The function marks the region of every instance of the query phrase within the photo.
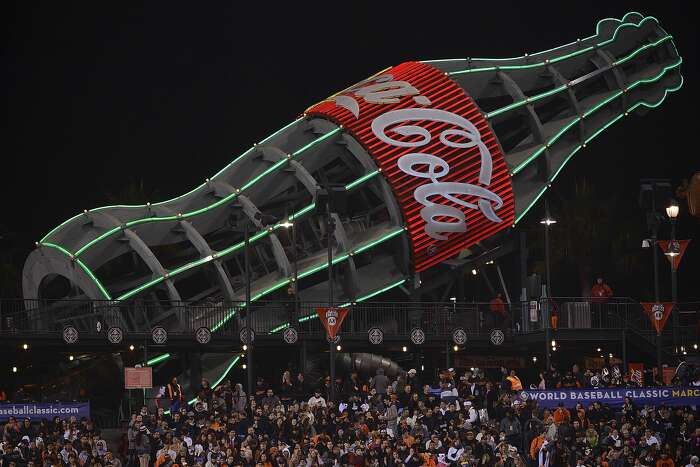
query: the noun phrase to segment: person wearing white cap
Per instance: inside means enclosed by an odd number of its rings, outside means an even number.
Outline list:
[[[418,377],[416,369],[412,368],[407,373],[406,384],[410,385],[413,388],[419,388],[421,387],[419,377]]]
[[[684,467],[696,467],[700,462],[700,460],[697,455],[696,457],[695,455],[690,458],[688,464]]]
[[[464,401],[464,407],[467,412],[467,418],[463,426],[467,429],[473,429],[479,420],[478,412],[471,401]]]

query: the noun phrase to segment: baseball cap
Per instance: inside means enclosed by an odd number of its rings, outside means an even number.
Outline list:
[[[411,369],[407,372],[410,374],[415,374],[417,373],[416,369]]]

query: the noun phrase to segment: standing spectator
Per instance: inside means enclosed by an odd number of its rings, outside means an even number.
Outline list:
[[[610,286],[604,282],[603,277],[599,277],[594,285],[591,290],[591,296],[594,303],[603,303],[608,302],[609,298],[613,296],[613,292]]]
[[[489,307],[491,314],[494,328],[502,328],[508,319],[508,313],[506,309],[506,305],[502,298],[501,293],[498,293],[490,302]]]
[[[184,401],[184,397],[181,385],[177,382],[177,378],[173,377],[170,383],[166,387],[166,393],[170,402],[170,409],[171,413],[179,411],[181,403]]]
[[[505,379],[508,383],[506,389],[513,391],[520,391],[524,388],[520,379],[516,374],[515,370],[511,369],[509,375]]]
[[[387,391],[387,386],[389,385],[389,381],[388,377],[384,375],[384,369],[382,368],[377,369],[375,377],[372,379],[370,387],[375,390],[378,395],[382,396],[386,395]]]
[[[591,290],[591,301],[593,305],[593,318],[594,324],[598,324],[599,327],[603,327],[606,315],[605,305],[613,295],[611,287],[604,282],[602,277],[599,277]]]

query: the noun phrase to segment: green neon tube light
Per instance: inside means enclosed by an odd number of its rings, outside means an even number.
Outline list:
[[[251,297],[251,302],[256,301],[268,294],[292,282],[291,280],[285,278],[266,289],[252,296]],[[298,278],[306,277],[316,272],[326,269],[328,265],[327,260],[322,263],[300,272],[297,274]],[[371,245],[375,246],[392,238],[393,238],[399,234],[405,232],[405,228],[399,228],[398,230],[391,232],[377,240],[373,241]],[[223,319],[212,327],[212,332],[219,329],[236,314],[236,310],[234,309],[225,315]],[[333,264],[335,264],[347,260],[350,256],[350,254],[345,254],[333,259]],[[246,305],[244,305],[238,308],[242,308]]]
[[[40,242],[39,245],[45,247],[51,248],[56,250],[60,252],[68,257],[77,264],[88,276],[98,288],[103,295],[106,300],[111,300],[112,298],[108,291],[90,269],[83,261],[76,257],[66,249],[56,244],[49,242]]]
[[[524,58],[524,54],[523,56],[506,58],[459,58],[449,59],[427,60],[421,61],[424,63],[435,63],[455,61],[465,61],[469,60],[478,61],[509,61]],[[581,40],[583,42],[593,39],[597,37],[600,26],[604,21],[614,21],[620,23],[625,23],[629,15],[635,14],[640,16],[644,16],[641,13],[633,11],[625,14],[622,19],[612,18],[606,18],[599,20],[596,26],[596,33]],[[575,41],[570,43],[562,45],[549,49],[529,54],[529,56],[535,56],[572,46],[577,44],[579,42]]]
[[[489,119],[506,112],[527,105],[545,98],[559,93],[569,88],[567,85],[562,85],[553,89],[537,95],[531,96],[490,112],[485,115]],[[672,35],[667,35],[654,42],[640,47],[626,56],[614,62],[614,66],[620,65],[625,63],[640,53],[646,50],[657,46],[667,41],[672,39]]]
[[[249,154],[255,147],[255,145],[237,157],[221,170],[214,175],[211,179],[215,179],[222,173],[230,167]],[[84,214],[82,213],[76,215],[60,224],[44,236],[39,242],[43,242],[56,231],[77,218]],[[171,199],[150,204],[156,206],[178,200],[202,188],[206,184],[202,184],[197,187],[184,194]],[[263,140],[258,144],[263,144],[297,123],[304,118],[300,118],[293,121]],[[111,205],[92,209],[91,211],[99,211],[110,208],[144,208],[149,205]]]
[[[151,366],[161,362],[170,358],[172,354],[166,353],[155,357],[145,362],[145,366]]]
[[[378,290],[368,293],[368,294],[356,299],[356,303],[364,301],[381,294],[385,292],[401,285],[406,282],[405,278],[386,286]],[[274,334],[290,326],[290,323],[285,323],[272,329],[268,334]],[[312,314],[300,318],[296,321],[299,323],[318,318],[318,314]],[[338,306],[340,307],[346,307],[352,305],[351,301]]]
[[[215,259],[219,259],[237,251],[244,247],[246,242],[242,241],[223,249],[213,255],[198,259],[177,268],[168,273],[168,277],[172,277],[188,270],[192,268],[209,262]],[[155,285],[164,281],[165,277],[159,276],[119,296],[116,300],[125,300]],[[315,203],[310,204],[290,216],[290,220],[294,220],[298,219],[315,208]],[[271,233],[269,229],[264,229],[252,235],[249,239],[249,243],[253,243],[262,238],[267,236]],[[380,171],[375,171],[364,175],[358,179],[363,183],[377,175]],[[282,220],[270,228],[274,231],[281,228]],[[354,187],[358,186],[357,179],[346,186],[346,190],[351,185]],[[372,247],[371,246],[364,246],[362,251]]]
[[[619,114],[606,123],[605,125],[595,132],[585,140],[586,145],[606,129],[623,117],[641,106],[653,109],[657,107],[663,103],[670,92],[674,92],[680,89],[684,82],[684,78],[680,76],[681,81],[677,86],[665,89],[663,97],[655,103],[649,103],[641,101],[627,109],[625,112]],[[515,225],[519,222],[537,202],[541,197],[549,186],[555,179],[569,160],[584,146],[580,145],[573,149],[571,153],[567,156],[562,164],[553,175],[545,186],[538,194],[535,198],[515,220]],[[635,82],[635,86],[639,84]],[[681,60],[679,60],[679,65]]]
[[[633,23],[621,22],[614,32],[612,38],[604,41],[564,55],[547,60],[524,65],[509,65],[485,67],[456,71],[447,73],[449,76],[479,72],[502,70],[517,70],[534,68],[562,61],[594,50],[597,48],[602,47],[616,40],[617,36],[622,29],[630,27],[640,28],[646,21],[655,21],[658,25],[658,21],[655,17],[647,16],[638,23]],[[506,61],[515,59],[473,59],[478,60]],[[535,56],[545,52],[538,52]],[[560,47],[550,50],[550,51],[559,49]],[[589,39],[595,37],[595,35],[588,38]],[[515,58],[516,60],[525,56]],[[573,44],[566,44],[569,46]],[[627,16],[626,14],[623,21]]]
[[[604,106],[613,101],[624,94],[624,90],[619,90],[590,109],[585,112],[579,117],[574,117],[572,121],[567,124],[543,145],[519,165],[512,170],[512,174],[514,175],[520,172],[530,163],[545,151],[545,149],[553,144],[567,131],[584,119],[588,117]],[[656,76],[638,80],[625,89],[631,90],[640,85],[658,81],[663,78],[666,73],[671,70],[680,66],[683,60],[680,57],[676,62],[663,68]]]

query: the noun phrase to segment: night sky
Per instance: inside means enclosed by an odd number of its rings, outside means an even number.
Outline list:
[[[271,2],[213,2],[149,2],[145,5],[129,5],[119,2],[59,2],[4,4],[2,16],[6,22],[2,62],[7,114],[2,140],[2,212],[0,231],[5,236],[4,255],[20,267],[34,243],[54,226],[85,208],[110,204],[109,196],[122,191],[131,180],[141,180],[160,200],[181,194],[216,172],[235,156],[296,117],[311,104],[383,68],[408,60],[476,56],[507,57],[548,48],[593,34],[596,22],[603,17],[620,17],[632,10],[655,16],[674,39],[683,61],[684,87],[644,117],[623,119],[574,158],[558,179],[555,189],[565,197],[569,186],[585,175],[605,197],[616,197],[621,210],[635,210],[640,177],[670,177],[676,185],[700,168],[697,144],[697,26],[688,2],[655,2],[649,6],[636,2],[561,2],[545,6],[543,2],[428,2],[421,8],[409,2],[384,7],[335,2],[290,2],[283,7]],[[679,221],[679,237],[695,237],[680,272],[682,298],[700,300],[700,250],[699,221],[686,216]],[[643,226],[634,236],[646,237]],[[652,273],[640,270],[645,282]],[[623,295],[643,292],[615,290]]]

